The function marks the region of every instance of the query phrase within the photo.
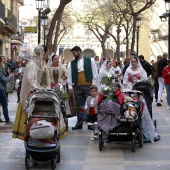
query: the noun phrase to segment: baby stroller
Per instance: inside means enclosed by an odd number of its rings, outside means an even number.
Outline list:
[[[153,95],[153,90],[151,84],[147,82],[138,82],[133,86],[133,90],[141,91],[144,95],[144,96],[148,110],[150,114],[151,118],[153,118],[152,111]],[[156,128],[157,125],[156,120],[153,120],[155,128]]]
[[[61,107],[60,101],[57,95],[52,91],[46,91],[42,90],[34,92],[30,97],[28,103],[28,107],[27,112],[28,116],[27,123],[27,133],[25,139],[25,143],[24,141],[26,151],[25,160],[25,165],[26,169],[29,169],[30,159],[31,156],[35,161],[40,161],[44,162],[47,161],[51,161],[51,168],[54,170],[56,166],[56,162],[60,163],[60,152],[59,131],[62,118]]]
[[[143,134],[141,128],[141,117],[142,113],[143,103],[138,100],[138,101],[131,100],[124,102],[121,106],[114,102],[106,101],[108,100],[103,100],[99,105],[98,119],[99,129],[98,141],[99,145],[99,150],[102,151],[105,139],[109,140],[109,142],[129,142],[131,141],[132,148],[132,152],[134,152],[135,150],[136,139],[139,143],[139,147],[143,147]],[[134,118],[130,119],[126,119],[124,114],[127,109],[127,102],[131,102],[135,107],[137,115]],[[126,94],[130,97],[134,97],[134,95],[139,99],[140,96],[143,95],[140,91],[135,93],[133,91],[126,92]]]

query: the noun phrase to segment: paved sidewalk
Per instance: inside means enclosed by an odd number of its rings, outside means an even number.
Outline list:
[[[166,103],[165,92],[163,95],[163,107],[157,107],[155,102],[153,102],[153,119],[157,119],[157,131],[161,136],[161,140],[153,144],[151,143],[146,143],[143,148],[139,148],[137,145],[134,153],[131,152],[131,145],[127,144],[105,144],[103,151],[100,152],[98,148],[98,143],[90,140],[92,134],[84,124],[83,130],[78,130],[72,131],[71,128],[75,123],[77,119],[73,118],[69,119],[69,133],[67,137],[61,141],[61,162],[57,165],[56,170],[103,170],[107,169],[122,170],[170,170],[170,110],[166,110]],[[25,169],[24,161],[25,155],[25,150],[24,146],[23,141],[16,139],[12,139],[12,132],[11,128],[4,128],[4,124],[0,124],[0,170],[21,170]],[[17,107],[16,91],[15,93],[9,94],[9,107],[10,117],[13,122],[14,120]],[[42,163],[34,165],[32,164],[30,169],[34,170],[38,169],[45,170],[51,169],[49,163]]]

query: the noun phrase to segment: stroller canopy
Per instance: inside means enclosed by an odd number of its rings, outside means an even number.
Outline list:
[[[61,112],[60,103],[59,97],[52,91],[40,91],[33,93],[28,102],[28,110],[27,108],[28,117],[32,116],[34,113],[35,112],[50,112],[54,113],[55,118],[56,117],[60,117]]]

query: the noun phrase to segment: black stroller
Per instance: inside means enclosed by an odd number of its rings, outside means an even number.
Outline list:
[[[60,162],[60,150],[59,133],[61,122],[65,120],[62,117],[61,109],[61,105],[60,101],[58,97],[54,92],[50,91],[37,91],[32,94],[28,102],[27,115],[28,113],[27,128],[27,136],[25,139],[25,147],[26,151],[25,160],[25,165],[26,169],[29,169],[30,165],[30,157],[31,157],[36,161],[40,161],[44,162],[47,161],[51,161],[51,168],[54,170],[57,162]]]
[[[148,110],[152,119],[153,119],[152,111],[153,95],[153,89],[150,83],[146,82],[138,82],[133,86],[133,90],[141,91],[144,95],[144,96]],[[153,120],[153,122],[156,129],[157,125],[156,120]]]
[[[106,138],[110,142],[131,142],[132,148],[132,152],[135,152],[135,147],[136,141],[137,139],[139,143],[139,147],[143,147],[143,135],[141,127],[141,117],[142,113],[143,103],[138,100],[139,101],[130,100],[123,103],[120,107],[120,109],[117,109],[115,113],[113,115],[113,110],[115,110],[116,106],[114,102],[110,102],[110,104],[109,105],[109,101],[103,100],[99,105],[98,119],[99,129],[98,141],[99,145],[99,149],[101,152]],[[131,102],[134,106],[136,110],[137,116],[132,119],[126,119],[124,114],[127,109],[127,102]],[[130,97],[134,97],[134,96],[139,99],[140,96],[143,95],[141,92],[137,92],[129,91],[125,93]],[[104,120],[107,119],[106,124],[105,124]],[[106,130],[108,133],[106,136]],[[109,128],[107,127],[111,125]],[[109,129],[109,133],[107,130]],[[108,118],[106,117],[111,116]]]

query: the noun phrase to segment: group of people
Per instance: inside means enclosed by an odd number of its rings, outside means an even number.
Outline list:
[[[114,60],[110,60],[109,58],[102,58],[102,62],[98,62],[97,56],[94,61],[90,57],[83,56],[82,49],[78,46],[73,47],[71,51],[75,59],[69,64],[67,69],[60,61],[58,56],[53,52],[48,59],[49,53],[48,49],[44,46],[38,45],[28,63],[24,69],[24,72],[22,73],[21,68],[21,63],[18,63],[17,79],[21,79],[21,74],[22,76],[22,83],[19,90],[18,95],[19,95],[18,100],[19,104],[18,105],[16,117],[14,125],[13,138],[18,138],[23,140],[26,130],[26,125],[25,123],[27,118],[26,109],[27,105],[26,101],[28,97],[28,92],[37,90],[43,88],[52,88],[59,83],[61,83],[67,87],[68,92],[70,96],[74,96],[76,108],[77,116],[77,121],[76,125],[71,130],[81,129],[83,128],[84,112],[88,111],[88,115],[87,124],[93,128],[95,133],[93,138],[96,138],[97,129],[98,95],[102,89],[102,77],[106,75],[111,76],[113,75],[122,82],[122,89],[132,89],[136,82],[146,80],[150,75],[149,71],[146,71],[147,64],[144,64],[145,61],[143,56],[138,58],[133,54],[124,66],[123,68],[120,68],[118,62]],[[153,141],[157,134],[156,134],[154,126],[148,112],[147,108],[146,106],[144,110],[145,120],[146,120],[144,124],[148,123],[152,125],[147,125],[143,127],[145,132],[148,133],[149,139],[147,140]],[[11,77],[14,77],[13,73],[8,76],[5,74],[1,65],[0,71],[0,91],[4,97],[5,95],[5,88],[6,82],[10,81]],[[7,102],[2,98],[0,98],[3,109],[4,116],[8,114],[7,109]],[[4,60],[0,58],[0,62],[2,66],[3,64]],[[5,118],[6,122],[10,121],[7,115]],[[70,112],[73,111],[70,109],[66,109]],[[3,76],[5,79],[1,80]],[[167,75],[165,73],[165,78]]]

